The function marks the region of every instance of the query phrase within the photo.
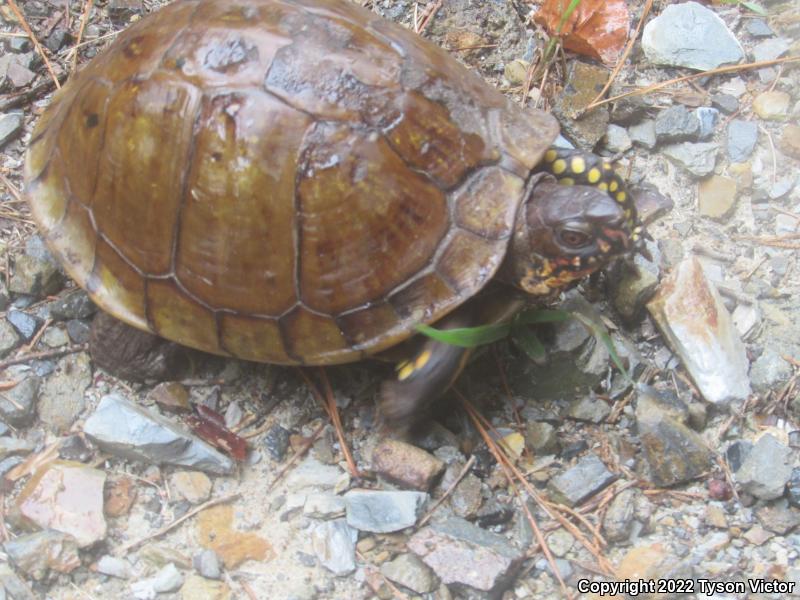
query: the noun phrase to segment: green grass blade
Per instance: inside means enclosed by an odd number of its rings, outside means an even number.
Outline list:
[[[581,1],[582,0],[571,0],[570,4],[561,16],[557,29],[557,34],[561,34],[563,28],[571,16],[577,8]]]
[[[514,344],[526,353],[528,357],[536,363],[540,363],[544,358],[546,354],[545,348],[534,332],[529,327],[515,327],[511,333],[511,339]]]
[[[538,309],[534,308],[521,311],[515,318],[515,324],[528,325],[543,323],[553,323],[566,321],[574,317],[569,311],[554,309]]]
[[[444,330],[437,329],[426,325],[418,325],[417,330],[421,333],[437,341],[460,347],[469,348],[473,348],[477,346],[494,342],[504,338],[508,336],[510,329],[510,323],[500,323],[496,324],[465,328],[459,328]]]
[[[746,7],[753,12],[762,16],[767,16],[768,14],[766,9],[760,5],[754,2],[750,1],[743,1],[742,4]]]

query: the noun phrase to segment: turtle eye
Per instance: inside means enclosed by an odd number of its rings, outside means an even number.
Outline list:
[[[561,229],[559,232],[559,238],[561,242],[569,248],[578,249],[589,245],[591,238],[587,233],[571,229]]]

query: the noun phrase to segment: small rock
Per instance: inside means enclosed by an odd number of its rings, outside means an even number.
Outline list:
[[[764,500],[771,500],[781,496],[792,472],[792,450],[781,443],[769,433],[761,436],[748,455],[739,469],[735,473],[735,478],[743,491]]]
[[[27,52],[31,49],[31,45],[29,40],[25,37],[12,37],[8,42],[9,49],[13,52],[18,53],[23,53]]]
[[[231,600],[232,593],[229,587],[225,582],[209,580],[197,575],[188,575],[181,589],[181,600],[195,600],[199,599],[208,600]]]
[[[391,491],[353,490],[344,495],[348,525],[358,530],[376,533],[387,533],[401,530],[415,525],[424,505],[428,498],[428,493],[409,491]]]
[[[45,41],[45,45],[51,52],[55,54],[64,46],[72,41],[72,36],[68,30],[57,26]]]
[[[756,305],[742,303],[737,305],[732,314],[734,324],[742,339],[747,340],[751,338],[758,330],[758,326],[761,321],[761,313]],[[756,385],[753,375],[753,370],[751,366],[751,382],[755,387]]]
[[[695,109],[694,113],[700,124],[698,135],[699,140],[704,140],[710,138],[713,134],[719,118],[719,111],[715,108],[701,106]]]
[[[416,556],[412,554],[401,554],[393,560],[381,565],[380,571],[386,578],[409,589],[418,594],[426,594],[434,591],[438,585],[438,581],[432,570]]]
[[[755,512],[756,516],[763,526],[765,528],[780,535],[787,535],[800,524],[800,511],[795,508],[790,507],[785,499],[780,499],[769,505],[764,505],[757,508]]]
[[[267,450],[272,460],[279,462],[285,458],[289,445],[290,432],[279,424],[275,424],[266,433],[263,443]]]
[[[0,437],[0,460],[4,459],[9,456],[26,455],[33,451],[35,447],[35,444],[27,440],[3,436],[5,437]]]
[[[147,395],[147,402],[157,404],[163,411],[177,414],[191,412],[191,407],[189,391],[185,386],[178,382],[164,382],[155,386]]]
[[[741,536],[755,546],[759,546],[763,544],[774,536],[774,534],[765,530],[764,528],[759,525],[755,525]]]
[[[445,466],[443,462],[427,452],[409,444],[397,440],[387,439],[376,446],[372,454],[372,462],[375,472],[389,481],[402,487],[425,491],[429,490],[444,470]]]
[[[781,353],[772,347],[767,347],[761,355],[753,364],[750,371],[751,382],[755,391],[760,394],[765,394],[769,391],[787,382],[792,374],[792,367],[783,357]]]
[[[696,114],[688,110],[685,106],[679,104],[660,111],[655,120],[655,131],[658,142],[666,142],[695,141],[699,139],[700,135],[701,124]]]
[[[788,93],[780,91],[768,91],[760,93],[753,101],[752,108],[760,118],[768,120],[782,120],[787,118],[790,100],[791,99]]]
[[[34,418],[39,389],[41,384],[41,378],[35,375],[29,374],[12,388],[0,392],[0,415],[5,422],[16,428],[23,428],[29,426]]]
[[[66,322],[66,327],[67,333],[72,343],[77,344],[84,344],[88,342],[90,337],[90,327],[85,321],[77,319],[72,319]]]
[[[792,471],[789,480],[786,485],[786,493],[789,504],[796,508],[800,508],[800,467],[795,467]]]
[[[14,349],[22,342],[14,327],[7,320],[0,320],[0,357],[5,356]]]
[[[109,3],[107,8],[109,16],[114,23],[124,23],[134,16],[142,14],[143,10],[143,5],[142,0],[111,0]]]
[[[159,593],[167,593],[174,592],[180,589],[183,584],[183,577],[174,564],[170,563],[157,572],[153,577],[141,580],[131,584],[131,592],[135,598],[143,600],[154,600]]]
[[[14,273],[10,280],[9,291],[16,293],[40,298],[56,294],[64,285],[64,276],[54,263],[27,255],[23,255],[16,258]]]
[[[451,517],[446,520],[423,528],[414,534],[408,541],[408,548],[420,557],[439,577],[445,585],[455,584],[487,592],[498,592],[506,587],[521,564],[525,554],[503,537],[486,531],[462,519]]]
[[[651,119],[647,119],[637,124],[631,125],[628,129],[628,135],[633,144],[637,144],[651,150],[655,148],[657,141],[655,123],[655,121]]]
[[[712,455],[701,436],[684,425],[665,415],[661,419],[653,420],[649,419],[637,420],[639,435],[644,451],[644,455],[649,467],[652,480],[658,487],[667,487],[692,480],[712,468],[714,464]]]
[[[758,127],[756,123],[751,121],[744,121],[739,119],[735,119],[729,122],[727,133],[727,152],[729,157],[732,162],[744,162],[750,157],[756,145],[758,137]]]
[[[193,565],[200,575],[208,579],[221,579],[221,565],[220,560],[216,553],[211,549],[207,549],[193,557]]]
[[[235,569],[248,560],[262,561],[274,558],[274,552],[270,544],[262,537],[255,533],[243,531],[234,527],[234,507],[230,505],[218,505],[200,512],[197,519],[197,539],[200,546],[214,550],[223,563],[226,569]]]
[[[22,112],[13,112],[9,113],[0,114],[0,148],[18,136],[22,129],[24,121]]]
[[[552,111],[561,124],[562,132],[580,148],[590,152],[606,133],[609,120],[608,110],[604,107],[598,107],[589,111],[578,119],[574,119],[574,113],[580,111],[596,97],[598,90],[602,88],[608,78],[606,68],[575,60],[571,65],[567,77],[567,81],[562,91],[557,97]]]
[[[483,501],[482,494],[482,483],[480,479],[471,473],[468,473],[457,485],[450,498],[450,505],[456,515],[462,518],[470,519],[474,518],[481,507]]]
[[[611,296],[614,307],[626,323],[632,323],[640,317],[644,309],[646,302],[650,300],[658,285],[658,276],[648,269],[641,268],[635,262],[632,268],[626,265],[625,268],[620,269],[621,275],[610,282],[611,286]]]
[[[761,42],[752,48],[752,53],[754,62],[759,62],[775,60],[790,50],[790,44],[787,40],[780,38],[771,38]]]
[[[715,143],[707,142],[693,143],[685,142],[684,143],[672,144],[664,147],[662,151],[664,155],[696,177],[704,177],[713,172],[716,162],[717,146]]]
[[[520,59],[514,59],[505,65],[504,70],[504,77],[508,80],[511,85],[521,85],[526,81],[527,77],[528,69],[530,65],[527,61]]]
[[[641,492],[629,488],[616,495],[610,504],[603,519],[603,530],[607,540],[617,542],[629,539],[632,531],[635,514],[635,496]]]
[[[13,521],[20,526],[30,528],[34,527],[54,529],[74,537],[81,549],[105,538],[106,534],[106,524],[103,512],[103,491],[106,475],[103,471],[91,468],[82,464],[56,460],[46,464],[38,469],[25,485],[16,500],[10,515]]]
[[[745,25],[747,32],[754,37],[769,37],[774,35],[773,31],[765,21],[761,19],[747,19]]]
[[[575,542],[575,538],[570,533],[563,529],[557,529],[549,535],[546,539],[549,548],[555,556],[563,558],[573,546]]]
[[[548,423],[541,421],[529,421],[526,425],[525,443],[527,448],[533,452],[537,456],[542,455],[551,454],[558,451],[559,444],[557,432],[556,428]]]
[[[41,324],[41,320],[26,313],[15,309],[13,309],[7,312],[6,318],[16,330],[19,335],[27,342],[33,338]]]
[[[150,412],[117,394],[103,396],[94,413],[85,421],[84,432],[100,449],[113,455],[154,464],[164,464],[194,468],[216,475],[230,474],[235,469],[232,459],[222,454],[205,442],[164,417]]]
[[[37,75],[29,69],[15,60],[12,60],[8,65],[6,76],[13,87],[18,89],[28,86]]]
[[[718,93],[711,96],[712,106],[718,109],[725,114],[732,114],[738,111],[739,107],[739,103],[736,97],[732,95],[723,93]]]
[[[109,555],[103,555],[95,564],[93,568],[99,573],[109,576],[124,579],[131,579],[134,575],[134,571],[130,564],[127,560]]]
[[[348,525],[344,518],[320,522],[313,530],[311,537],[312,544],[315,554],[322,565],[336,575],[341,576],[351,573],[355,570],[355,547],[358,536],[358,531]]]
[[[662,543],[655,543],[632,548],[622,559],[616,569],[617,577],[621,580],[627,579],[634,580],[656,578],[673,572],[676,565],[677,557],[666,549]]]
[[[728,529],[728,523],[725,511],[719,506],[715,504],[709,504],[706,508],[705,521],[712,526],[721,529]]]
[[[303,509],[304,515],[322,520],[344,517],[346,513],[346,503],[343,497],[332,494],[310,494],[306,499]]]
[[[711,175],[710,177],[700,182],[698,186],[698,209],[701,215],[720,220],[727,218],[733,210],[736,204],[737,194],[737,186],[734,180],[726,177],[715,175]]]
[[[181,471],[175,473],[170,476],[170,484],[173,490],[177,492],[179,498],[183,498],[192,504],[198,504],[205,501],[210,497],[212,484],[208,476],[203,473],[194,471]]]
[[[693,256],[680,263],[662,283],[655,297],[648,304],[648,309],[658,325],[671,349],[678,355],[705,399],[712,403],[725,403],[735,401],[743,401],[750,395],[750,383],[748,377],[749,362],[745,350],[722,299],[712,285],[706,279],[699,261]]]
[[[553,493],[556,500],[564,503],[572,507],[580,504],[612,483],[617,478],[606,467],[602,461],[594,454],[590,453],[582,458],[572,467],[553,478],[549,483],[549,487]]]
[[[79,288],[65,294],[50,304],[50,315],[56,321],[62,320],[65,321],[73,319],[87,319],[95,314],[97,309],[85,291]]]
[[[611,411],[611,407],[605,402],[592,395],[584,395],[571,403],[567,413],[569,417],[576,420],[589,422],[597,424],[604,421]]]
[[[51,348],[57,348],[68,344],[70,340],[64,328],[57,326],[50,326],[45,331],[41,339],[44,344]]]
[[[132,479],[126,476],[122,476],[109,482],[106,488],[104,510],[106,515],[110,517],[117,517],[127,515],[136,499],[137,495],[137,489]]]
[[[76,540],[70,535],[54,530],[46,530],[18,537],[5,543],[3,549],[12,563],[23,572],[36,580],[42,580],[50,570],[62,573],[69,573],[81,565]]]
[[[626,151],[632,147],[632,141],[625,128],[618,125],[609,124],[606,131],[605,138],[605,146],[610,152],[617,153],[621,153]]]
[[[710,70],[725,64],[738,63],[744,58],[744,52],[740,44],[721,18],[711,10],[695,2],[667,5],[659,16],[651,20],[645,25],[642,37],[642,47],[649,62],[656,64],[690,68],[702,71]]]
[[[800,159],[800,125],[788,124],[784,128],[779,143],[779,145],[782,151],[793,158]]]
[[[39,404],[38,410],[40,419],[56,432],[61,433],[69,430],[77,416],[85,409],[84,391],[88,388],[92,381],[90,361],[87,353],[81,352],[74,354],[67,355],[58,360],[54,374],[46,378],[40,389]]]
[[[752,450],[753,446],[752,442],[745,440],[737,440],[730,445],[726,450],[725,455],[726,460],[731,470],[735,472],[739,470],[749,455]]]

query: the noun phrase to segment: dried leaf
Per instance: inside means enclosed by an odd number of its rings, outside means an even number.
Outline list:
[[[218,413],[202,405],[197,405],[198,415],[189,415],[184,419],[187,424],[197,436],[241,463],[246,457],[247,441],[235,434],[224,425],[224,418]]]
[[[551,36],[561,37],[565,48],[575,52],[601,61],[607,64],[614,64],[620,56],[628,37],[630,18],[625,0],[582,0],[578,6],[566,21],[560,33],[559,28],[563,16],[569,7],[571,0],[546,0],[534,17],[535,22],[543,26]]]
[[[128,477],[122,477],[116,480],[107,482],[104,497],[104,513],[110,517],[117,517],[125,515],[129,512],[137,496],[137,491],[134,481]]]

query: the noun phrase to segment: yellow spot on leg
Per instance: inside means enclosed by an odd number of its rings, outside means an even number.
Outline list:
[[[608,188],[610,192],[614,192],[618,189],[619,185],[617,181],[616,180],[612,180],[609,184]]]
[[[616,200],[620,203],[625,203],[625,202],[627,198],[625,191],[621,191],[616,194]]]
[[[600,170],[595,167],[590,169],[587,175],[587,181],[591,184],[595,184],[601,179],[601,174]]]
[[[431,350],[425,350],[416,358],[414,362],[414,366],[416,370],[423,368],[427,363],[431,357]]]
[[[558,154],[556,150],[551,149],[545,152],[544,158],[546,162],[552,162],[556,160],[558,156]]]
[[[567,167],[567,162],[563,159],[559,159],[554,162],[553,163],[551,168],[553,173],[557,175],[563,173]]]
[[[576,174],[580,174],[584,172],[586,168],[586,164],[584,158],[579,156],[571,158],[571,164],[570,164],[572,172]]]
[[[398,380],[402,381],[408,378],[414,371],[414,365],[409,362],[401,363],[402,366],[398,365],[400,367],[398,370]]]

